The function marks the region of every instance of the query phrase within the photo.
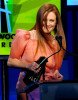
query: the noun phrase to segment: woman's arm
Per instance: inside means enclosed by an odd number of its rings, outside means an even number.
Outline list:
[[[26,63],[21,61],[22,60],[19,60],[15,58],[9,58],[7,62],[7,64],[10,68],[11,66],[21,68],[26,68],[26,66],[30,65]]]
[[[28,38],[27,37],[28,31],[23,30],[19,29],[17,29],[16,32],[15,38],[14,36],[11,46],[11,49],[9,57],[7,64],[9,66],[21,68],[25,68],[28,67],[29,64],[24,62],[20,60],[20,58],[23,54],[27,43],[28,42]]]
[[[21,68],[25,68],[29,70],[31,70],[35,72],[36,72],[35,69],[37,68],[38,64],[35,62],[30,63],[22,62],[21,60],[14,58],[9,58],[7,62],[7,64],[10,68],[11,66],[14,67]]]

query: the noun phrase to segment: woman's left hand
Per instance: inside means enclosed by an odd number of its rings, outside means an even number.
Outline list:
[[[53,74],[53,78],[57,80],[62,80],[63,79],[63,75],[60,74],[58,70],[55,70]]]

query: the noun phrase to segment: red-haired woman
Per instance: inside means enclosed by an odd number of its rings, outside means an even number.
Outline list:
[[[56,52],[60,49],[59,45],[56,40],[55,37],[56,36],[62,36],[62,45],[66,50],[66,42],[64,33],[63,29],[59,12],[56,6],[52,4],[45,4],[39,8],[37,15],[36,22],[36,23],[30,31],[19,29],[16,30],[16,34],[12,42],[10,55],[7,64],[9,65],[7,66],[12,66],[16,67],[29,69],[35,71],[35,68],[39,65],[33,61],[37,61],[41,56],[49,57],[48,56]],[[56,80],[62,80],[63,78],[63,77],[59,72],[60,67],[61,67],[64,55],[64,51],[62,49],[60,52],[49,58],[47,64],[46,62],[45,71],[45,80],[51,81],[55,79]],[[26,94],[24,90],[22,89],[27,86],[26,85],[23,81],[23,75],[24,71],[20,72],[20,73],[16,87],[17,92],[18,96],[18,100],[26,100]],[[34,94],[36,94],[32,96],[33,100],[39,100],[39,97],[37,96],[37,92],[34,91]],[[43,80],[41,76],[40,80]],[[53,33],[54,35],[50,34]]]

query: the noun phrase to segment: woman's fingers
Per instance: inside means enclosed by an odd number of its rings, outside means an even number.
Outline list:
[[[57,80],[62,80],[63,78],[63,76],[57,71],[53,73],[55,74],[52,75],[52,77]]]
[[[33,62],[29,67],[29,69],[35,72],[38,72],[40,69],[40,67],[37,71],[35,70],[38,66],[39,65],[35,62]]]
[[[56,75],[56,79],[58,80],[62,80],[63,78],[63,76],[59,73],[60,74]]]

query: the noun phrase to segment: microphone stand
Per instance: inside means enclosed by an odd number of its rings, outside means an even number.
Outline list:
[[[40,65],[35,69],[36,71],[41,67],[40,71],[37,73],[36,73],[32,71],[28,70],[26,74],[24,71],[23,77],[24,75],[24,79],[23,80],[26,85],[28,85],[24,88],[24,92],[25,90],[27,94],[28,93],[30,92],[39,86],[40,83],[38,82],[41,76],[41,75],[45,73],[45,66],[47,61],[48,63],[48,58],[56,54],[61,51],[62,43],[62,38],[60,38],[56,36],[56,41],[57,39],[59,46],[60,44],[60,50],[59,50],[56,52],[52,54],[46,58],[47,57],[40,57],[38,61],[34,61]]]
[[[61,41],[62,40],[62,36],[57,37],[59,36],[57,36],[55,37],[61,47],[64,51],[67,51],[65,52],[71,56],[73,56],[78,57],[78,55],[73,53],[68,52],[67,50],[63,48],[62,43],[60,45],[59,40]]]
[[[78,57],[78,55],[73,53],[68,52],[67,50],[63,48],[63,45],[62,48],[65,52],[66,50],[66,52],[68,55]]]

